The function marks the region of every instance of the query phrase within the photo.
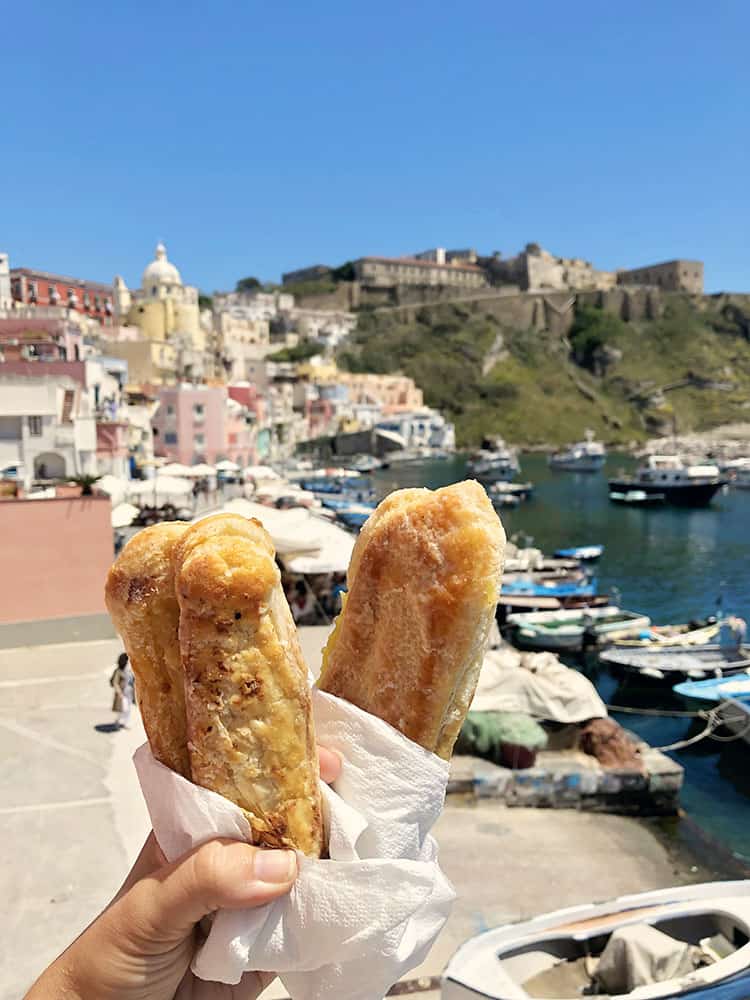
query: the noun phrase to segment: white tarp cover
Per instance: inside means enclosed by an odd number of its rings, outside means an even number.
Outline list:
[[[222,508],[223,512],[232,513],[259,519],[272,538],[277,553],[288,571],[304,574],[332,572],[346,572],[355,540],[354,536],[337,526],[317,517],[304,508],[280,510],[238,498],[230,501]]]
[[[522,713],[537,719],[569,724],[607,716],[607,709],[594,687],[581,673],[567,667],[552,653],[521,653],[508,645],[503,645],[500,649],[488,651],[483,663],[475,696],[471,706],[471,711],[496,711]]]
[[[629,993],[638,988],[675,979],[693,972],[697,966],[694,956],[696,950],[690,944],[676,939],[647,924],[636,924],[619,928],[613,932],[601,956],[595,976],[596,980],[609,994],[618,996]]]

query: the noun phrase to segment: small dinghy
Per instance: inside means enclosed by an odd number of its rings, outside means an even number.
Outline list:
[[[451,959],[441,979],[442,1000],[528,1000],[533,997],[560,1000],[598,995],[613,1000],[664,1000],[668,998],[693,997],[697,1000],[746,1000],[750,995],[750,880],[686,886],[619,898],[609,903],[576,906],[482,933],[466,942]]]

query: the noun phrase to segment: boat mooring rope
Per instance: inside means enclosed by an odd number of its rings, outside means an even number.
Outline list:
[[[700,733],[692,737],[661,746],[651,748],[663,752],[682,749],[700,742],[705,739],[709,739],[722,743],[731,743],[745,738],[750,732],[750,718],[742,730],[729,736],[717,735],[716,731],[726,725],[726,719],[721,718],[723,709],[731,708],[733,703],[730,699],[721,703],[714,708],[706,711],[685,711],[654,709],[641,709],[628,706],[606,705],[608,711],[618,713],[659,717],[676,718],[700,718],[706,720],[706,726]]]

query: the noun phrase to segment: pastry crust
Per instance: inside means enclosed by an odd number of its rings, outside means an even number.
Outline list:
[[[127,651],[136,679],[136,689],[140,711],[153,754],[161,763],[185,777],[190,778],[185,719],[184,686],[178,638],[179,610],[175,594],[172,565],[173,548],[188,528],[187,522],[165,522],[143,529],[128,542],[109,571],[105,587],[105,603]]]
[[[180,610],[179,638],[185,682],[188,746],[193,780],[235,802],[244,810],[252,829],[254,843],[270,847],[296,848],[311,856],[320,856],[323,840],[318,764],[307,675],[291,613],[283,593],[271,539],[258,521],[222,513],[194,523],[184,535],[174,551],[175,582]]]
[[[348,592],[343,610],[325,649],[319,687],[387,721],[410,739],[448,760],[475,690],[499,594],[505,538],[502,526],[483,488],[476,481],[466,481],[434,491],[410,488],[389,494],[364,525],[354,548],[348,572]]]

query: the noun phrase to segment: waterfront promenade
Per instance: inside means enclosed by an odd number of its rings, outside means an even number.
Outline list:
[[[109,679],[120,644],[117,639],[88,642],[0,650],[0,754],[5,763],[0,778],[0,834],[5,860],[0,877],[0,892],[9,905],[0,950],[0,995],[5,1000],[19,1000],[36,974],[101,910],[119,886],[149,829],[130,756],[145,737],[136,712],[131,730],[113,733]],[[411,975],[437,976],[457,945],[484,928],[561,906],[712,877],[712,873],[692,865],[690,859],[670,851],[647,824],[623,817],[559,810],[509,809],[494,803],[467,804],[450,800],[435,830],[441,849],[441,863],[459,892],[451,918],[424,965]],[[304,629],[301,641],[310,665],[317,662],[326,630]],[[278,982],[267,990],[268,998],[286,995]]]

